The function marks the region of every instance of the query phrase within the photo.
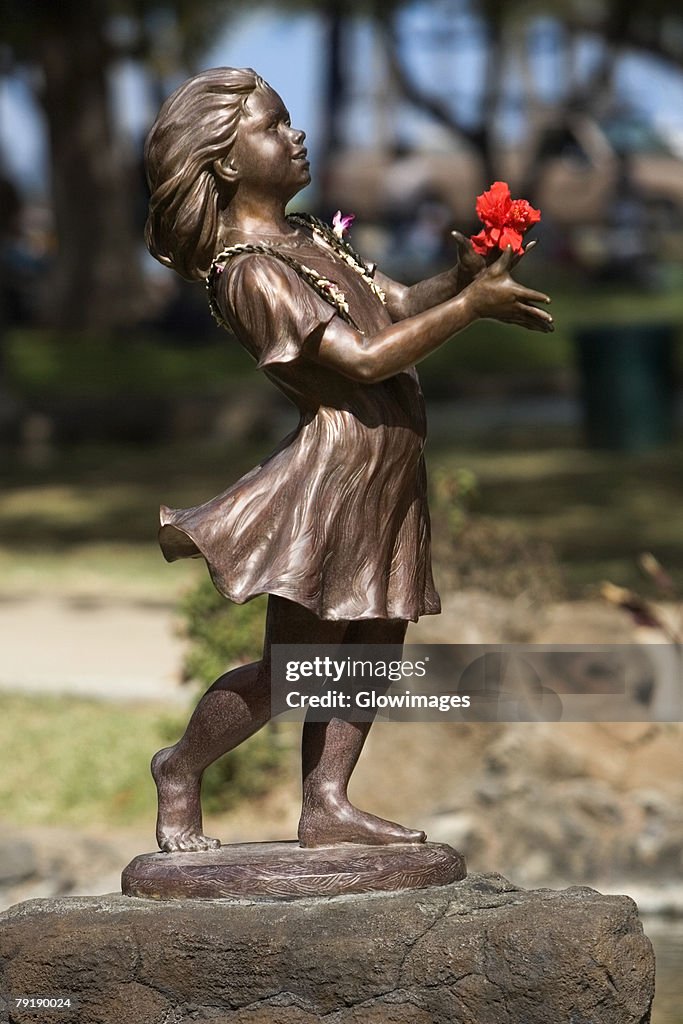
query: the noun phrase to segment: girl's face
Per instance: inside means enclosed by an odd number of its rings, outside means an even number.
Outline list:
[[[261,194],[275,195],[287,201],[310,182],[309,163],[304,145],[305,133],[292,127],[289,114],[278,94],[269,89],[256,89],[248,96],[230,155],[229,162],[234,169],[239,186]]]

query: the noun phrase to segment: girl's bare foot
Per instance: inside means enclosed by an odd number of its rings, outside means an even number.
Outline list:
[[[325,801],[321,801],[313,806],[305,802],[300,821],[298,833],[301,847],[310,848],[346,843],[363,844],[367,845],[414,844],[424,843],[426,839],[425,832],[406,828],[398,824],[358,810],[347,800],[329,796]]]
[[[202,820],[200,798],[200,779],[189,777],[174,770],[173,761],[174,746],[160,750],[154,756],[151,763],[151,769],[158,793],[158,810],[156,836],[159,847],[163,852],[190,852],[217,849],[221,844],[219,840],[205,836],[202,831]]]

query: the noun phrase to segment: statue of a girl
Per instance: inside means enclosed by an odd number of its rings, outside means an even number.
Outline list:
[[[270,648],[273,643],[403,643],[407,622],[441,610],[430,568],[430,535],[424,467],[425,412],[415,364],[474,321],[486,316],[533,330],[552,331],[550,314],[534,305],[550,299],[515,282],[508,273],[516,259],[509,249],[489,268],[462,236],[457,236],[461,259],[454,269],[408,288],[367,267],[328,227],[310,218],[285,216],[286,205],[310,180],[304,133],[292,127],[282,99],[251,69],[217,68],[192,77],[165,102],[147,140],[145,155],[151,197],[146,239],[152,255],[187,279],[207,281],[212,309],[301,413],[298,427],[262,463],[226,491],[194,509],[162,509],[160,540],[166,559],[203,555],[218,591],[239,604],[265,592],[269,598],[263,659],[224,674],[204,695],[178,744],[157,753],[151,765],[159,793],[158,844],[165,851],[206,850],[221,844],[203,835],[199,788],[205,768],[263,726],[270,717]],[[347,786],[370,725],[337,719],[303,724],[303,802],[298,837],[305,848],[338,843],[383,844],[424,842],[425,834],[359,811],[347,799]]]

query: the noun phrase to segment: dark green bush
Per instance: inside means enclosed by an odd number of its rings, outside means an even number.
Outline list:
[[[208,577],[186,594],[179,607],[182,634],[189,642],[183,668],[184,679],[201,685],[201,693],[229,668],[258,660],[262,653],[267,598],[263,597],[243,605],[232,604],[216,591]],[[276,724],[271,724],[213,764],[205,773],[203,783],[203,803],[206,810],[214,812],[225,811],[244,799],[261,795],[271,788],[276,777],[289,763],[291,747],[289,731],[279,730]],[[177,740],[179,729],[175,722],[173,730],[169,729],[169,740]]]
[[[184,595],[179,606],[182,634],[189,642],[183,665],[183,679],[209,686],[230,667],[258,660],[262,654],[267,597],[260,597],[243,605],[235,605],[218,593],[210,579],[206,578]]]

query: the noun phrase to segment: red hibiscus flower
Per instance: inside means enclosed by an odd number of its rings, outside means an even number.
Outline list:
[[[540,211],[532,207],[527,200],[522,199],[512,200],[507,182],[494,182],[489,190],[477,197],[476,211],[484,226],[482,231],[471,237],[472,246],[478,254],[486,256],[494,249],[505,250],[509,245],[517,255],[523,251],[523,238],[526,231],[541,219]]]

